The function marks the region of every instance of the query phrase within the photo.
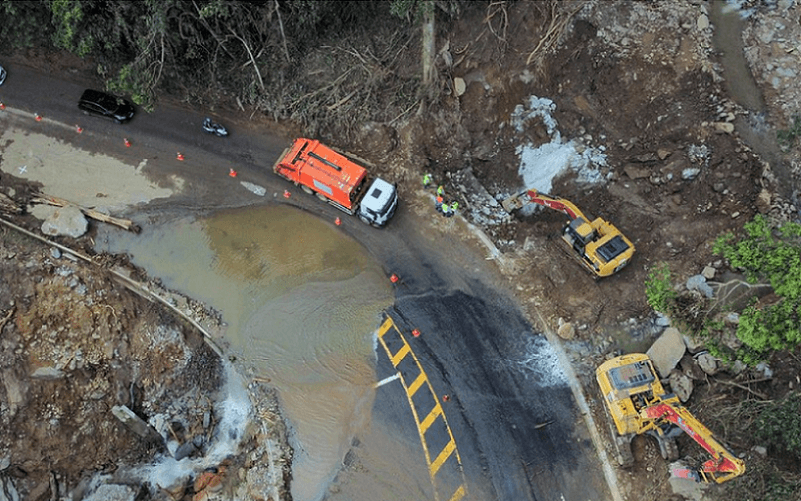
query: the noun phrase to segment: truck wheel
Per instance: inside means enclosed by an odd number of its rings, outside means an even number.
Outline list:
[[[367,217],[363,215],[359,215],[359,219],[364,223],[370,226],[371,222]]]
[[[327,202],[328,200],[322,193],[318,192],[316,194],[317,198],[321,200],[322,201]]]
[[[310,187],[303,185],[301,187],[304,192],[311,195],[312,193],[313,195],[313,191]]]

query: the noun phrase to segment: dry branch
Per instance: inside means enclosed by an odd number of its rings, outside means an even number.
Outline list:
[[[2,193],[0,193],[0,210],[10,213],[19,214],[23,212],[21,206],[14,201],[14,200]]]
[[[6,324],[11,318],[15,312],[16,308],[13,306],[11,308],[5,316],[1,319],[0,320],[0,333]]]
[[[735,382],[720,380],[718,382],[739,388],[745,390],[762,399],[763,400],[768,400],[768,396],[762,392],[755,390]]]
[[[64,207],[70,206],[78,208],[85,215],[93,219],[118,226],[126,230],[138,233],[140,230],[139,226],[129,220],[115,217],[107,215],[93,209],[87,208],[60,198],[39,193],[32,201],[35,203],[43,203],[55,206]]]
[[[529,55],[526,61],[526,65],[529,65],[535,58],[541,60],[546,52],[555,46],[559,39],[566,29],[568,24],[571,19],[583,6],[582,4],[570,11],[563,14],[558,13],[558,2],[552,2],[551,7],[550,24],[547,30],[534,49]]]

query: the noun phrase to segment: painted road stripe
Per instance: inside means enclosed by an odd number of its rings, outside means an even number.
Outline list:
[[[391,361],[393,366],[397,367],[401,360],[411,351],[411,348],[406,342],[397,353],[391,357]]]
[[[421,372],[415,380],[409,385],[407,390],[409,395],[414,395],[419,389],[427,380],[425,374]],[[398,377],[400,377],[400,373],[398,373]]]
[[[435,406],[419,426],[422,432],[426,432],[430,427],[436,419],[438,417],[444,412],[438,402]]]
[[[464,485],[460,485],[459,487],[450,499],[449,501],[458,501],[462,499],[466,494],[466,490]]]
[[[451,440],[440,453],[435,461],[430,465],[431,475],[436,475],[436,474],[443,464],[450,456],[455,450],[456,446],[455,442]]]
[[[400,372],[381,381],[376,386],[382,385],[392,380],[399,379],[405,391],[407,398],[418,432],[434,490],[435,501],[439,501],[440,497],[437,488],[436,475],[451,456],[455,456],[456,461],[461,477],[461,484],[448,501],[459,501],[468,494],[461,461],[453,434],[447,422],[446,416],[432,385],[415,353],[390,316],[388,314],[378,331],[378,339],[384,348],[391,363],[396,368],[409,355],[420,372],[411,384],[407,384],[405,376]],[[449,437],[448,442],[432,463],[429,445],[426,436],[426,432],[436,421],[440,416]],[[423,385],[426,384],[436,404],[421,423],[417,409],[412,398]],[[391,330],[395,333],[402,344],[401,348],[393,354],[384,338]],[[396,344],[393,337],[393,345]]]
[[[388,383],[398,379],[401,377],[399,372],[395,374],[396,375],[390,376],[378,382],[373,386],[376,388],[378,388]]]
[[[387,331],[394,326],[394,324],[390,317],[387,317],[387,318],[384,322],[379,329],[378,334],[379,338],[383,338]]]

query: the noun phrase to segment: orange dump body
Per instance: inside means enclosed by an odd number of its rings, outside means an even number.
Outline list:
[[[275,173],[291,181],[309,188],[314,192],[327,198],[335,204],[348,212],[352,213],[358,205],[359,197],[368,174],[365,169],[337,152],[315,140],[299,138],[282,155],[273,168]]]

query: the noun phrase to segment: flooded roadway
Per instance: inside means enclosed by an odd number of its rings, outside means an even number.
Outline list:
[[[441,265],[441,277],[423,260],[398,265],[419,278],[394,291],[383,270],[358,243],[347,237],[335,225],[285,205],[223,211],[207,218],[182,217],[146,227],[139,236],[113,231],[98,234],[97,251],[131,254],[134,263],[162,279],[164,285],[204,302],[220,312],[227,325],[225,337],[229,352],[244,361],[255,377],[270,379],[279,391],[281,403],[290,425],[295,456],[291,491],[295,501],[371,501],[377,499],[432,500],[487,499],[514,500],[609,499],[587,434],[577,429],[576,407],[554,351],[542,336],[532,332],[514,305],[474,278],[463,284],[475,294],[452,288],[447,282],[466,280]],[[393,335],[377,338],[376,328],[385,320],[384,311],[399,325]],[[410,334],[415,325],[427,334],[419,339]],[[405,266],[421,266],[430,272],[412,271]]]
[[[225,339],[230,353],[242,359],[256,377],[270,379],[280,393],[281,404],[293,430],[295,457],[292,488],[293,499],[301,501],[321,500],[356,435],[361,435],[370,423],[376,378],[373,334],[383,310],[392,303],[392,291],[384,274],[359,245],[329,224],[290,207],[260,207],[219,213],[206,219],[183,218],[145,228],[140,236],[111,231],[97,238],[99,251],[131,254],[134,263],[161,278],[165,286],[201,300],[221,313],[227,324]]]
[[[108,148],[102,137],[86,133],[61,141],[46,135],[1,126],[4,142],[1,166],[5,173],[43,183],[46,193],[73,185],[59,196],[89,205],[111,207],[151,202],[153,209],[141,207],[134,212],[144,231],[137,236],[100,224],[95,240],[98,251],[130,254],[134,262],[169,287],[218,309],[228,326],[224,336],[231,353],[252,368],[248,376],[270,379],[277,389],[293,435],[295,452],[292,491],[295,500],[362,501],[381,499],[428,500],[610,500],[593,448],[551,348],[540,334],[532,332],[516,305],[495,288],[481,256],[464,243],[463,223],[456,217],[435,232],[421,230],[421,220],[411,213],[415,202],[408,199],[388,229],[379,232],[357,222],[333,226],[333,210],[310,198],[311,209],[323,219],[287,206],[265,206],[263,199],[247,199],[249,192],[210,166],[151,159],[147,169],[140,157],[105,156],[96,149]],[[385,351],[375,336],[387,310],[399,324]],[[220,210],[210,216],[194,216],[233,199],[254,207]],[[392,290],[382,265],[404,277],[400,288]],[[269,186],[271,178],[242,166],[239,173]],[[416,358],[430,385],[419,385],[412,361]],[[39,127],[46,131],[70,129],[45,121]],[[409,335],[413,327],[425,333],[418,339]],[[196,197],[216,193],[208,202]],[[397,374],[408,376],[404,388]],[[344,234],[357,236],[366,248]],[[403,335],[409,348],[398,345]]]

